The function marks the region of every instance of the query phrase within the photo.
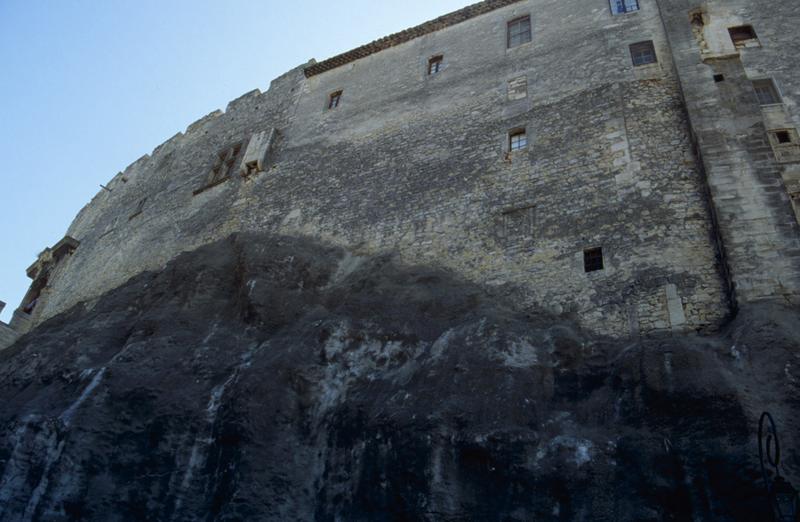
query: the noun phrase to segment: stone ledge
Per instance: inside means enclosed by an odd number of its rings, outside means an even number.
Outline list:
[[[231,179],[230,174],[218,180],[208,184],[200,188],[193,191],[193,195],[197,195],[219,185],[226,182]]]
[[[14,330],[4,323],[0,321],[0,351],[12,346],[19,336],[19,333]]]

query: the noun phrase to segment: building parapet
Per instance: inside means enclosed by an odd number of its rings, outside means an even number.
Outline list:
[[[352,50],[314,64],[306,68],[304,72],[306,77],[311,77],[354,61],[423,36],[446,28],[495,10],[519,2],[523,0],[490,0],[477,3],[414,27],[382,38]]]

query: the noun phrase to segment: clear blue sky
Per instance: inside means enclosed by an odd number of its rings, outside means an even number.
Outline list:
[[[24,272],[41,250],[62,238],[75,215],[117,172],[200,117],[255,88],[266,89],[273,78],[312,58],[323,59],[473,3],[469,0],[405,0],[398,2],[367,0],[290,0],[0,0],[0,227],[0,299],[8,304],[0,319],[8,321],[30,284]]]

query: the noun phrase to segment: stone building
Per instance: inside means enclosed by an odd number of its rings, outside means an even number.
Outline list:
[[[27,272],[34,284],[9,325],[0,325],[0,346],[31,327],[81,302],[90,307],[92,300],[143,271],[159,269],[178,254],[242,230],[308,236],[362,253],[395,252],[404,262],[439,265],[504,297],[520,308],[574,316],[591,331],[621,337],[657,331],[715,328],[741,304],[764,299],[797,300],[800,290],[800,138],[800,50],[796,37],[800,3],[776,0],[487,0],[318,63],[313,60],[273,80],[266,92],[254,90],[202,118],[116,175],[79,213],[61,242],[45,250]]]

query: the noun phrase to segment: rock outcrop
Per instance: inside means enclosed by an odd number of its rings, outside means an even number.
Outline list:
[[[47,321],[0,355],[0,520],[291,520],[748,521],[769,520],[757,462],[756,425],[761,410],[770,410],[779,422],[784,448],[784,472],[797,483],[800,478],[800,311],[773,304],[747,307],[719,334],[658,337],[624,342],[587,336],[567,317],[525,316],[477,287],[430,268],[400,266],[389,257],[366,257],[301,239],[241,234],[182,255],[159,272],[144,273],[100,298]]]

